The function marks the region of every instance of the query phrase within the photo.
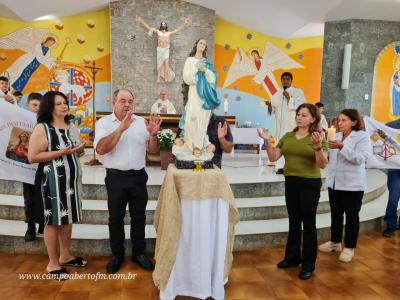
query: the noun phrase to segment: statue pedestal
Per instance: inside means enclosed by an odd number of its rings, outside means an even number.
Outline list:
[[[160,299],[174,299],[179,295],[204,298],[224,299],[224,286],[227,280],[231,267],[233,258],[232,253],[234,238],[234,226],[240,220],[234,197],[227,179],[219,168],[210,169],[202,172],[195,172],[191,170],[179,170],[171,164],[166,173],[158,200],[154,220],[155,227],[157,234],[155,259],[156,263],[153,278],[155,284],[160,290]]]
[[[175,165],[177,169],[195,169],[196,167],[195,161],[189,160],[176,160]],[[213,164],[212,160],[206,160],[208,161],[204,161],[203,168],[206,169],[211,169],[213,168]]]

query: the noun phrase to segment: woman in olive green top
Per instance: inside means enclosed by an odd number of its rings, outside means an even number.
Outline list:
[[[316,213],[318,202],[320,197],[321,179],[320,169],[325,168],[328,163],[327,154],[328,149],[326,141],[324,140],[319,128],[320,116],[319,110],[314,105],[305,103],[299,106],[296,111],[296,121],[297,127],[291,132],[287,132],[280,140],[276,148],[272,147],[273,142],[271,138],[259,130],[260,137],[267,141],[267,153],[270,161],[277,161],[283,154],[285,161],[284,171],[285,179],[285,197],[289,220],[289,232],[286,246],[284,259],[277,264],[278,268],[286,268],[301,265],[300,279],[309,279],[314,271],[317,251]],[[301,240],[303,234],[303,245],[301,250]]]

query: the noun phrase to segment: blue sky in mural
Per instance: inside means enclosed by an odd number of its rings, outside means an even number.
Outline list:
[[[246,93],[239,92],[234,90],[226,89],[217,89],[218,96],[222,99],[224,94],[228,94],[229,108],[228,115],[235,115],[238,123],[242,124],[247,121],[252,121],[252,127],[257,127],[268,128],[272,132],[273,132],[275,116],[274,115],[270,116],[268,115],[266,106],[261,106],[260,103],[263,102],[263,99]],[[217,109],[216,114],[219,115],[224,115],[223,104]]]

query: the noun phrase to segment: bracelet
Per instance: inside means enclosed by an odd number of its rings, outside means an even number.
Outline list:
[[[323,148],[322,147],[314,148],[313,146],[313,150],[315,151],[319,151]]]

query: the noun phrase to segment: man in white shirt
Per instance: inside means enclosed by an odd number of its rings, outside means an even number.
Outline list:
[[[96,123],[96,132],[94,144],[97,153],[103,156],[102,162],[107,171],[105,181],[108,197],[110,244],[113,256],[111,260],[107,265],[107,273],[114,273],[118,271],[123,262],[125,253],[124,244],[125,240],[124,225],[124,217],[128,203],[131,219],[132,260],[146,270],[153,270],[154,266],[151,260],[144,254],[145,246],[145,213],[148,197],[146,184],[148,177],[145,168],[146,149],[153,154],[159,150],[158,140],[156,134],[160,127],[161,121],[159,115],[152,115],[148,124],[143,117],[134,115],[134,97],[131,91],[125,89],[121,89],[114,92],[113,98],[114,110],[112,114],[102,118]]]
[[[167,90],[161,90],[160,94],[160,98],[152,105],[151,109],[151,113],[162,114],[176,114],[176,110],[174,106],[171,101],[168,100],[168,94]]]
[[[292,87],[293,75],[289,72],[284,72],[281,77],[282,88],[275,93],[272,98],[271,102],[273,110],[275,114],[275,131],[274,138],[277,144],[281,137],[287,132],[293,131],[296,126],[296,110],[301,104],[305,103],[305,97],[303,92],[300,88]],[[283,157],[277,161],[275,168],[277,169],[276,174],[283,174],[283,168],[284,162]]]
[[[11,94],[9,94],[9,90],[8,89],[9,85],[9,81],[7,77],[3,76],[0,76],[0,99],[6,100],[8,102],[13,104],[17,104],[17,102]]]
[[[320,122],[322,130],[326,132],[327,131],[329,126],[325,116],[323,113],[324,111],[324,104],[320,102],[318,102],[314,105],[317,106],[320,112],[321,116],[321,120]]]

